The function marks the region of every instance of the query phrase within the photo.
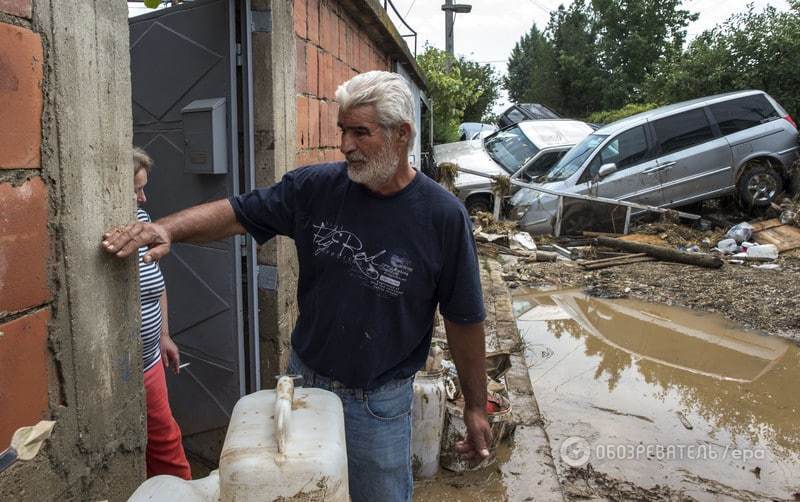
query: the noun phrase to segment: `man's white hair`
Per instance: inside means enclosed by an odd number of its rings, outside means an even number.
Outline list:
[[[405,80],[399,74],[383,71],[369,71],[358,75],[340,85],[336,91],[335,98],[343,112],[355,107],[370,104],[375,106],[378,123],[385,128],[396,127],[404,123],[409,124],[410,130],[408,150],[412,150],[416,133],[414,122],[414,106],[412,94]]]

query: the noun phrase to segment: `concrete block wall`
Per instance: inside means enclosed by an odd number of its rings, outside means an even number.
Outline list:
[[[0,500],[124,500],[144,478],[144,416],[135,263],[113,261],[99,252],[100,233],[111,225],[131,221],[136,213],[132,187],[130,85],[128,53],[127,10],[125,2],[96,2],[92,0],[0,0],[0,451],[6,448],[15,429],[46,419],[57,421],[53,434],[35,460],[18,463],[0,474]]]
[[[348,12],[349,6],[335,0],[294,0],[294,21],[296,70],[295,77],[297,123],[295,132],[296,166],[326,161],[343,160],[343,155],[339,152],[340,138],[336,122],[339,107],[335,102],[335,92],[339,85],[359,73],[374,70],[390,70],[390,59],[369,36],[364,27],[359,25]]]

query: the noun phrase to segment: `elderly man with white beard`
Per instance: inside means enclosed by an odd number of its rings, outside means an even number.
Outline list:
[[[292,352],[287,372],[304,376],[305,385],[334,391],[342,400],[345,418],[350,493],[353,501],[411,501],[413,486],[411,464],[411,415],[413,375],[424,365],[429,349],[437,305],[444,321],[448,342],[465,399],[464,417],[468,436],[455,447],[465,458],[487,458],[491,434],[485,411],[486,402],[484,314],[477,255],[469,218],[461,202],[437,184],[413,169],[406,160],[415,135],[413,98],[404,80],[394,73],[376,71],[360,74],[341,85],[336,92],[341,143],[346,162],[311,165],[291,171],[273,186],[183,210],[152,223],[137,223],[105,233],[101,248],[121,259],[133,254],[141,245],[150,247],[143,260],[157,260],[169,252],[171,242],[206,242],[248,232],[261,244],[276,235],[287,235],[295,240],[299,264],[298,292],[299,317],[292,334]]]

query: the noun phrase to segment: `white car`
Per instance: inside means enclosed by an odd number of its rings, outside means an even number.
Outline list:
[[[443,162],[456,163],[459,167],[483,172],[489,175],[504,175],[527,182],[546,173],[572,147],[592,132],[592,128],[584,122],[564,119],[524,121],[501,130],[485,138],[434,146],[433,152],[434,161],[437,165]],[[489,178],[459,172],[455,181],[458,196],[470,212],[482,211],[491,212],[494,204],[491,182]],[[512,186],[509,196],[517,191],[517,187]]]

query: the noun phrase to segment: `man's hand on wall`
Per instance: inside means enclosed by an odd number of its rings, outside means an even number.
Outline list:
[[[144,223],[138,222],[133,224],[115,227],[103,234],[102,248],[107,252],[119,258],[125,258],[136,252],[140,246],[148,246],[149,250],[143,258],[144,262],[149,263],[162,257],[169,253],[171,240],[167,231],[159,223]]]

